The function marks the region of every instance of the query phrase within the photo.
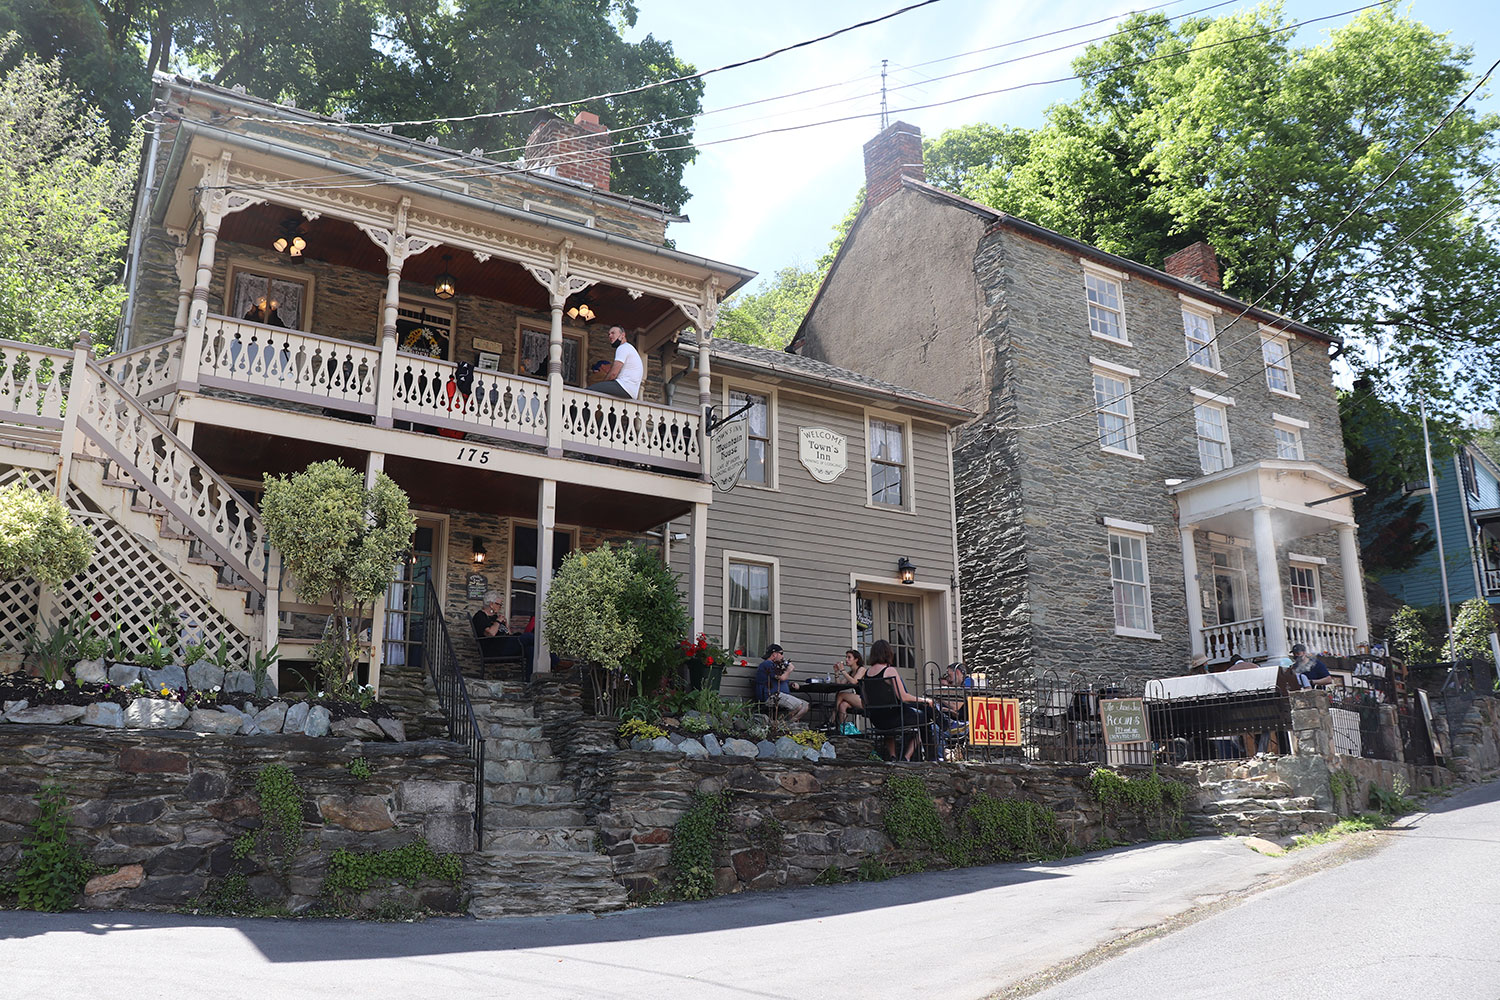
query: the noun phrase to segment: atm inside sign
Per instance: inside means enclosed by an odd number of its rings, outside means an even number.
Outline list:
[[[1020,726],[1020,703],[1018,699],[978,696],[968,696],[967,702],[970,727],[969,740],[972,745],[1020,746],[1022,742]]]

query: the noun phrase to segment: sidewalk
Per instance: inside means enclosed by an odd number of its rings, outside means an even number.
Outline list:
[[[302,997],[490,997],[517,989],[529,1000],[587,997],[783,997],[801,1000],[930,996],[978,999],[1137,930],[1149,928],[1202,904],[1238,896],[1334,860],[1337,844],[1270,859],[1247,849],[1239,839],[1200,839],[1111,850],[1044,865],[1002,865],[904,877],[883,883],[801,888],[591,917],[522,918],[489,922],[443,919],[410,924],[215,919],[155,914],[66,914],[0,913],[0,961],[8,998],[71,998],[81,993],[114,994],[126,985],[129,995],[259,1000],[285,992]]]

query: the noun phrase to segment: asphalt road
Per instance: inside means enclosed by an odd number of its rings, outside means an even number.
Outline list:
[[[0,999],[98,996],[138,998],[405,997],[644,998],[981,998],[1018,989],[1028,994],[1084,955],[1104,963],[1055,987],[1048,997],[1173,997],[1258,995],[1268,982],[1283,983],[1301,1000],[1325,996],[1500,997],[1495,939],[1500,930],[1500,853],[1495,850],[1500,786],[1488,786],[1417,819],[1374,856],[1335,866],[1351,847],[1319,848],[1278,859],[1261,857],[1234,839],[1208,839],[1114,850],[1047,865],[991,867],[905,877],[884,883],[795,889],[595,917],[537,918],[484,922],[443,918],[414,924],[218,919],[135,913],[65,914],[0,913]],[[1123,936],[1143,937],[1185,923],[1168,938],[1109,959]]]

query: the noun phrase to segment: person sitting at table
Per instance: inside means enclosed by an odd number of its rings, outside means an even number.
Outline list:
[[[908,691],[899,673],[894,666],[895,652],[887,640],[877,640],[871,647],[868,664],[864,675],[866,679],[882,679],[891,681],[902,704],[904,718],[907,725],[916,727],[916,731],[906,740],[906,744],[902,749],[902,759],[909,761],[913,759],[918,744],[919,734],[931,729],[933,733],[930,743],[939,743],[935,722],[939,714],[936,706],[931,698],[917,696]],[[896,751],[895,737],[887,738],[886,748],[890,758],[894,758]]]
[[[793,666],[785,657],[783,646],[773,643],[767,647],[764,658],[757,669],[754,681],[754,691],[757,702],[788,712],[791,721],[796,722],[806,715],[810,707],[809,702],[791,694],[790,678]]]
[[[843,683],[856,684],[865,674],[866,669],[863,658],[857,650],[847,649],[842,661],[835,666],[835,675],[837,680]],[[847,724],[848,713],[852,709],[862,711],[863,705],[856,691],[839,691],[836,696],[834,704],[834,726],[837,731],[842,732]]]
[[[956,689],[967,689],[973,687],[973,681],[962,662],[953,662],[946,667],[941,677],[941,686]],[[940,700],[938,704],[946,713],[960,720],[966,720],[967,702],[966,698],[960,699]]]
[[[1293,664],[1292,668],[1302,687],[1324,688],[1332,685],[1334,679],[1327,667],[1320,658],[1308,652],[1305,644],[1299,643],[1292,646]]]
[[[511,634],[503,619],[503,595],[493,589],[484,595],[484,604],[471,618],[474,633],[483,651],[487,641]],[[535,634],[529,630],[525,633],[514,636],[521,651],[524,679],[531,680],[535,657]]]

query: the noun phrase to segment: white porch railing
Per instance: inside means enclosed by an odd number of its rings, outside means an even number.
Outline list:
[[[1483,571],[1484,583],[1486,593],[1495,593],[1500,592],[1500,569],[1485,568]]]
[[[1227,660],[1233,653],[1250,658],[1266,655],[1269,651],[1263,620],[1258,617],[1206,627],[1202,631],[1205,652],[1211,660]],[[1286,621],[1287,648],[1302,643],[1310,652],[1352,657],[1356,651],[1355,627],[1351,625],[1288,617]]]
[[[466,393],[457,380],[455,363],[398,352],[390,381],[393,419],[481,433],[501,438],[535,444],[546,444],[548,386],[544,382],[490,371],[472,370],[472,381]]]
[[[74,354],[70,351],[10,341],[0,341],[0,422],[56,430],[62,430]]]
[[[344,411],[373,414],[375,410],[375,390],[380,357],[378,348],[211,314],[203,338],[198,370],[200,384],[249,391],[259,395],[326,406],[332,404]]]
[[[180,374],[184,336],[180,336],[152,343],[99,361],[102,369],[124,389],[138,400],[145,402],[174,390]]]
[[[654,465],[663,465],[695,471],[702,467],[699,439],[700,416],[695,412],[571,389],[564,392],[562,438],[564,449],[589,453],[637,456]]]

